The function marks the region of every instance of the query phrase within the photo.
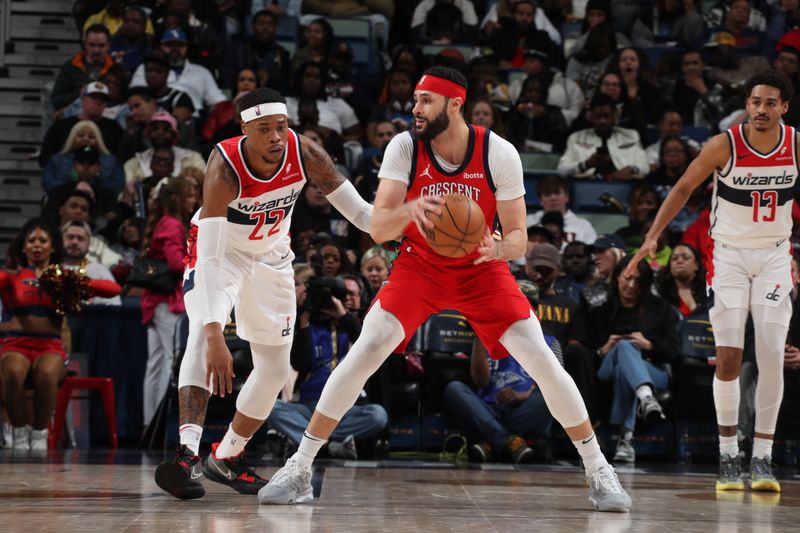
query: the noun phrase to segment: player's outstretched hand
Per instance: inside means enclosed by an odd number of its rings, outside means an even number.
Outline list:
[[[224,338],[220,337],[219,339],[210,339],[208,343],[207,360],[207,372],[206,383],[210,386],[212,394],[217,394],[221,397],[225,397],[226,393],[231,394],[233,390],[232,380],[235,375],[233,371],[233,361],[232,356],[224,341]]]
[[[636,253],[626,268],[623,274],[627,279],[635,275],[639,262],[646,257],[649,257],[655,260],[657,249],[657,239],[647,237],[641,247]]]
[[[495,239],[487,226],[485,230],[484,236],[478,247],[478,251],[480,255],[474,262],[475,265],[485,262],[499,259],[499,242]]]
[[[436,196],[421,196],[413,202],[412,211],[411,215],[419,230],[424,235],[430,233],[434,226],[433,221],[428,217],[432,215],[441,215],[444,202],[443,198]]]

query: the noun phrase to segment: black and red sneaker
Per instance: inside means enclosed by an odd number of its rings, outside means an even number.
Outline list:
[[[156,469],[155,474],[156,484],[165,491],[179,499],[193,499],[200,498],[205,495],[205,491],[200,481],[202,474],[200,457],[194,454],[185,444],[177,450],[176,457],[171,461],[162,462]]]
[[[206,458],[203,474],[210,480],[227,485],[242,494],[257,494],[259,490],[268,483],[268,480],[261,477],[256,474],[253,469],[242,463],[242,458],[243,452],[234,457],[221,459],[217,458],[215,454],[219,443],[213,443],[211,448],[213,452]]]

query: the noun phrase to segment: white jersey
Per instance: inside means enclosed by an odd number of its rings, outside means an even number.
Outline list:
[[[797,141],[795,128],[782,124],[780,141],[772,151],[765,154],[757,151],[749,144],[744,134],[744,126],[740,125],[727,131],[731,152],[730,158],[722,171],[715,172],[710,222],[710,235],[713,240],[739,248],[757,249],[776,245],[790,237],[793,223],[791,213],[798,172],[796,147]]]
[[[299,197],[306,181],[306,175],[302,158],[299,136],[290,128],[288,135],[283,161],[276,172],[267,179],[258,178],[249,167],[244,157],[244,146],[248,139],[246,136],[235,137],[218,143],[215,148],[225,160],[239,180],[239,191],[237,197],[229,204],[227,214],[228,226],[226,247],[252,254],[266,254],[280,244],[288,249],[291,214],[296,201]],[[191,241],[193,236],[190,232],[190,261],[189,268],[193,267],[194,259],[191,255],[192,250]],[[192,221],[194,230],[199,219],[200,210],[194,216]]]

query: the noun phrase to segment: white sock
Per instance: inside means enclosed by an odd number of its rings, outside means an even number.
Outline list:
[[[635,392],[638,399],[641,401],[653,396],[653,392],[650,386],[645,384],[637,388]]]
[[[765,458],[767,459],[771,458],[771,453],[773,442],[774,441],[770,439],[766,439],[755,437],[753,444],[753,450],[752,457],[761,459]]]
[[[310,467],[318,452],[327,441],[314,436],[305,431],[302,439],[297,451],[293,457],[297,462],[307,467]]]
[[[202,435],[203,429],[200,425],[194,424],[184,424],[179,427],[180,444],[188,447],[193,452],[195,456],[199,455],[199,447]]]
[[[589,475],[595,472],[604,466],[609,465],[601,451],[594,431],[588,438],[572,441],[578,452],[583,460],[586,474]]]
[[[730,457],[734,457],[738,456],[739,452],[737,436],[736,435],[730,436],[725,436],[719,435],[719,447],[720,455],[727,455]]]
[[[223,459],[238,456],[244,449],[251,437],[244,437],[237,434],[233,429],[231,423],[226,433],[220,442],[214,454],[217,459]]]

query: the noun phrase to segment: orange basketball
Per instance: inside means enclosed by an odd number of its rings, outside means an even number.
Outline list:
[[[426,231],[425,236],[428,245],[436,252],[444,257],[458,258],[469,254],[479,245],[486,231],[486,225],[483,212],[476,202],[467,196],[451,194],[442,197],[445,202],[442,206],[442,215],[429,214],[429,218],[434,224],[434,228]]]

